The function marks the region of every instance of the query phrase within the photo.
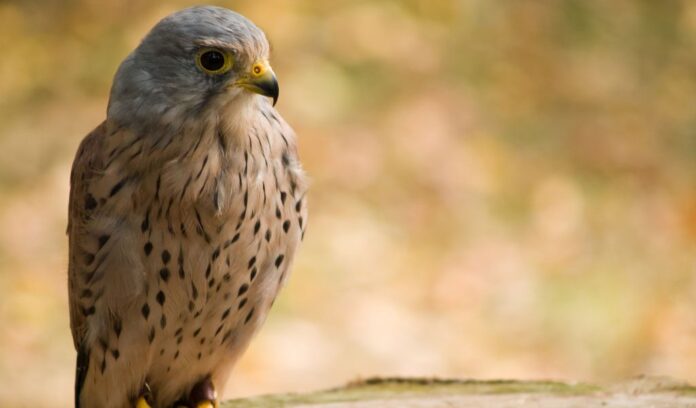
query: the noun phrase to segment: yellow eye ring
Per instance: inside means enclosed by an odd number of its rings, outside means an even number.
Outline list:
[[[196,54],[196,66],[202,71],[207,74],[214,75],[218,75],[226,73],[233,67],[234,63],[232,54],[228,51],[215,48],[205,47],[199,50]]]

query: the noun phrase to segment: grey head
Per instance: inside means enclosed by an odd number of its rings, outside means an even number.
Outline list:
[[[114,78],[107,114],[108,118],[121,126],[140,127],[174,125],[171,121],[207,113],[235,100],[250,100],[258,94],[271,97],[275,101],[278,96],[278,85],[274,74],[268,62],[269,46],[264,33],[250,21],[241,15],[225,8],[206,6],[183,9],[162,19],[147,35],[136,49],[123,61]]]

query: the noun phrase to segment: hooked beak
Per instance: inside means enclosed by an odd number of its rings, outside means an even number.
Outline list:
[[[250,71],[235,82],[234,85],[241,87],[251,92],[272,98],[274,107],[276,103],[279,95],[279,86],[275,75],[267,61],[257,61],[252,66]]]

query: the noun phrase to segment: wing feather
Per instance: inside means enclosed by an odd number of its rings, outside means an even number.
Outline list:
[[[70,321],[75,348],[79,349],[86,331],[85,322],[86,315],[90,313],[89,306],[80,300],[91,294],[87,283],[84,278],[86,274],[85,265],[91,263],[89,257],[94,255],[86,253],[82,250],[81,241],[85,239],[85,225],[89,222],[91,212],[97,205],[96,198],[89,193],[89,187],[102,166],[102,148],[106,133],[106,123],[102,123],[82,140],[73,163],[70,179],[69,207],[67,232],[69,239],[69,258],[68,273],[69,295]]]

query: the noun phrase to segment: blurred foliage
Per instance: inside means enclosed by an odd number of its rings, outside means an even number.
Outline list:
[[[310,228],[290,282],[266,325],[230,380],[228,396],[316,388],[371,374],[612,380],[640,373],[667,374],[696,382],[696,61],[696,3],[685,0],[546,0],[248,1],[219,2],[248,16],[266,31],[274,48],[272,62],[282,84],[279,110],[298,131],[304,165],[312,178]],[[111,79],[119,63],[158,19],[189,4],[182,1],[0,0],[0,323],[0,406],[66,407],[70,401],[74,356],[68,327],[65,234],[69,165],[81,137],[103,120]]]

